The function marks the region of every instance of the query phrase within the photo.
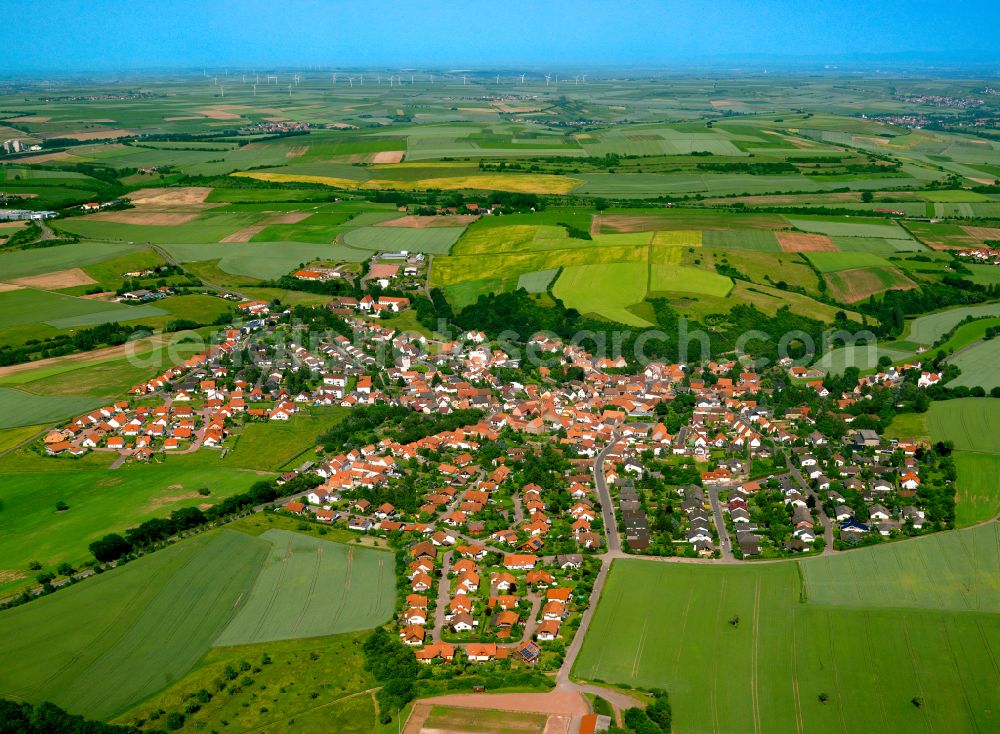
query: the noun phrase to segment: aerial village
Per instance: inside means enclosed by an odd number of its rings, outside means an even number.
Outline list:
[[[651,362],[632,372],[624,358],[607,359],[549,337],[535,336],[527,343],[553,366],[539,368],[537,383],[502,378],[521,364],[476,330],[438,341],[385,325],[381,317],[407,310],[407,298],[334,299],[327,308],[349,331],[297,342],[290,313],[255,300],[238,304],[245,322],[223,331],[209,349],[132,388],[120,401],[73,419],[41,440],[40,450],[60,461],[93,451],[118,453],[113,469],[127,462],[167,461],[177,452],[216,451],[224,462],[233,438],[250,422],[295,421],[298,413],[339,406],[362,418],[372,410],[374,442],[338,447],[320,437],[315,457],[281,478],[284,483],[302,473],[314,476],[313,489],[281,500],[278,511],[373,538],[391,538],[406,554],[398,564],[400,599],[398,635],[421,662],[450,661],[460,647],[471,662],[506,660],[558,666],[586,609],[602,558],[679,556],[708,563],[817,554],[948,528],[954,511],[947,461],[930,447],[884,438],[868,427],[868,405],[903,391],[918,392],[942,379],[917,363],[887,368],[832,393],[820,371],[782,362],[761,375],[734,361],[679,365]],[[403,441],[377,413],[379,407],[434,419],[470,417],[467,422]],[[298,277],[328,277],[321,272],[300,271]],[[776,380],[798,389],[774,391]],[[789,405],[782,396],[808,396]]]

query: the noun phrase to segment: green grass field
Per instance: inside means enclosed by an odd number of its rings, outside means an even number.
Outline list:
[[[977,318],[991,316],[1000,317],[1000,303],[993,303],[974,306],[954,308],[920,317],[910,322],[908,332],[903,337],[920,344],[931,344],[952,329],[968,316],[972,316]]]
[[[359,262],[367,258],[369,253],[353,248],[331,244],[286,242],[263,243],[249,242],[250,243],[168,244],[165,249],[180,262],[201,264],[205,261],[217,261],[217,268],[227,274],[257,279],[276,279],[293,271],[302,263],[307,263],[317,259],[333,261]],[[194,272],[205,277],[211,274],[195,268]]]
[[[8,327],[41,322],[46,322],[57,328],[90,325],[112,321],[123,321],[150,316],[164,315],[166,311],[150,306],[133,306],[90,299],[78,298],[31,288],[0,292],[0,327]]]
[[[32,701],[51,700],[71,711],[95,718],[113,718],[182,678],[213,645],[224,646],[237,642],[304,638],[369,628],[387,619],[395,605],[392,554],[322,540],[284,530],[271,529],[260,536],[224,529],[201,534],[42,600],[0,614],[0,651],[12,663],[0,671],[0,694]]]
[[[716,247],[726,249],[741,249],[766,252],[780,252],[781,249],[775,236],[772,232],[757,230],[707,230],[702,233],[702,242],[705,247]]]
[[[14,279],[77,267],[87,266],[106,261],[136,251],[136,247],[121,243],[87,242],[76,243],[39,249],[23,250],[0,253],[0,272],[5,279]]]
[[[928,440],[930,436],[927,413],[901,413],[896,415],[884,433],[888,438],[907,439],[921,439]]]
[[[91,454],[77,459],[40,457],[23,448],[0,459],[0,472],[4,477],[3,505],[0,511],[5,533],[0,534],[0,569],[14,576],[0,584],[0,591],[10,591],[21,587],[30,561],[40,561],[47,569],[63,561],[76,565],[90,559],[88,544],[107,532],[121,531],[146,519],[168,515],[174,509],[217,502],[226,497],[244,490],[267,475],[252,471],[226,468],[214,453],[204,457],[199,454],[171,457],[167,463],[128,464],[114,471],[107,470],[113,458],[110,454]],[[54,508],[59,500],[69,505],[69,510],[59,512]],[[206,487],[211,494],[203,496],[198,491]],[[40,496],[40,487],[46,487],[44,496]]]
[[[981,683],[997,676],[996,650],[1000,647],[997,524],[955,533],[955,538],[930,544],[928,539],[801,562],[805,587],[793,563],[729,567],[706,567],[627,560],[615,562],[574,672],[577,677],[621,684],[664,687],[670,692],[676,732],[914,732],[991,730],[1000,692]],[[974,591],[961,587],[941,597],[935,573],[977,585]],[[915,696],[924,699],[920,709],[910,703]],[[972,568],[950,568],[964,559]],[[936,552],[963,552],[954,559]]]
[[[520,274],[518,281],[518,287],[523,288],[530,293],[541,293],[545,292],[558,272],[557,269],[544,270]]]
[[[286,469],[300,457],[304,462],[312,451],[316,438],[346,416],[347,409],[336,407],[320,407],[296,415],[293,420],[247,424],[236,439],[234,448],[226,454],[224,466],[271,471]]]
[[[185,675],[229,622],[243,594],[250,587],[267,553],[266,545],[240,532],[216,531],[177,544],[94,579],[31,604],[0,613],[0,643],[6,663],[0,671],[0,690],[5,695],[35,701],[50,700],[70,711],[94,718],[111,718]]]
[[[983,339],[988,329],[1000,326],[1000,317],[985,317],[966,324],[957,328],[952,336],[937,348],[948,353],[957,352]]]
[[[48,427],[47,424],[40,424],[0,429],[0,452],[4,452],[13,448],[22,442],[31,438]]]
[[[930,438],[935,441],[953,441],[956,449],[954,456],[958,474],[957,481],[956,526],[966,526],[987,520],[1000,513],[1000,437],[997,432],[1000,427],[1000,401],[987,397],[933,402],[927,416]]]
[[[100,405],[101,399],[83,395],[67,396],[37,395],[19,389],[8,387],[0,387],[0,428],[12,428],[51,422],[83,412]]]
[[[879,358],[886,355],[895,362],[907,359],[912,353],[879,346],[874,342],[869,346],[863,343],[857,346],[841,347],[830,351],[820,357],[816,364],[820,369],[833,374],[842,374],[847,367],[857,367],[863,372],[870,370],[876,370]]]
[[[358,546],[333,543],[286,530],[271,529],[256,537],[269,544],[267,559],[237,614],[215,642],[216,646],[240,645],[274,640],[323,636],[370,628],[386,621],[392,613],[395,603],[393,558],[391,554]]]
[[[956,449],[983,453],[1000,454],[1000,400],[985,398],[968,398],[933,402],[927,415],[933,440],[949,440],[954,442]]]
[[[217,693],[195,713],[188,715],[185,729],[246,732],[259,730],[270,733],[309,734],[371,734],[376,720],[373,699],[366,691],[378,685],[364,667],[360,644],[365,634],[354,633],[315,639],[292,640],[252,645],[211,649],[188,675],[162,692],[118,717],[113,723],[124,725],[147,720],[154,728],[158,722],[151,719],[155,711],[183,712],[196,694],[203,689],[214,692],[217,680],[224,679],[227,665],[238,670],[245,663],[252,667],[243,674],[252,680],[252,685],[243,685],[240,677],[224,691]],[[261,665],[265,653],[272,663]]]
[[[997,516],[1000,511],[1000,455],[984,454],[966,451],[955,451],[954,458],[958,475],[956,486],[957,493],[956,514],[956,527],[964,527],[985,521]]]
[[[733,284],[732,279],[709,271],[691,267],[662,264],[653,264],[650,269],[650,284],[649,289],[651,293],[667,291],[695,293],[718,297],[724,297],[732,290]]]
[[[582,313],[593,313],[613,321],[638,326],[648,326],[649,322],[629,312],[626,307],[639,302],[645,297],[649,269],[645,262],[630,262],[572,266],[564,268],[553,288],[553,294],[562,300],[567,307],[578,309]]]
[[[794,226],[805,231],[835,236],[870,237],[904,240],[910,238],[905,231],[890,220],[857,217],[846,221],[842,218],[795,216],[789,218],[790,223]]]
[[[878,267],[890,268],[890,263],[876,254],[868,252],[809,252],[807,257],[819,271],[825,273],[851,269]]]
[[[446,254],[459,238],[465,229],[460,227],[439,227],[417,228],[393,227],[363,227],[346,232],[343,242],[354,248],[373,251],[400,251],[419,252],[435,254]]]
[[[961,369],[961,375],[947,384],[951,387],[962,386],[970,387],[981,386],[988,392],[993,388],[1000,385],[1000,370],[997,365],[1000,361],[1000,340],[992,339],[969,347],[960,353],[953,356],[949,362]]]

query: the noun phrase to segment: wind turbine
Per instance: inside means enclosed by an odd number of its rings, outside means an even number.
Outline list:
[[[575,83],[575,85],[578,85],[579,83],[580,78],[578,74],[577,76],[574,77]]]
[[[500,77],[499,73],[496,77],[496,84],[499,85],[500,85]]]
[[[353,88],[353,77],[349,77],[349,82],[350,88]]]
[[[587,75],[583,73],[582,78],[583,83],[586,83],[586,79]]]
[[[524,85],[525,81],[525,74],[522,73],[520,77],[520,81],[521,85]]]
[[[289,92],[289,96],[290,98],[292,97],[292,93],[293,85],[291,84],[289,84],[288,88]]]
[[[411,86],[414,84],[414,76],[412,73],[410,76]]]
[[[256,92],[257,86],[256,82],[253,86],[253,96],[256,97]]]
[[[462,77],[463,81],[463,85],[467,84],[467,78],[464,74]]]
[[[545,77],[546,82],[546,86],[548,87],[550,82],[551,76],[551,74],[546,74]]]

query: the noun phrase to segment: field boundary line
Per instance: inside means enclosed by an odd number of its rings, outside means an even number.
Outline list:
[[[116,643],[128,630],[119,623],[139,602],[143,595],[142,590],[134,596],[132,601],[111,621],[104,628],[94,639],[86,650],[95,649],[104,636],[116,630],[119,634]],[[84,656],[85,650],[81,650],[68,659],[65,664],[56,670],[45,679],[44,683],[48,684],[62,674]],[[163,574],[168,572],[171,567],[169,563],[163,566],[159,571],[153,574],[151,581],[158,578]],[[172,571],[170,575],[178,573],[187,565],[193,561],[193,556],[179,568]],[[88,667],[94,663],[101,655],[97,655],[88,662]],[[153,583],[147,583],[144,588],[148,589],[153,587]],[[145,605],[146,606],[152,605],[152,598]]]
[[[693,589],[689,589],[688,596],[681,622],[678,638],[683,640],[685,634],[689,613],[693,599]],[[682,647],[678,645],[676,654],[674,657],[674,665],[673,678],[677,680],[677,671],[680,661]]]
[[[797,630],[796,617],[797,610],[793,607],[791,611],[791,676],[793,696],[795,705],[796,723],[796,729],[799,734],[803,734],[804,730],[804,723],[802,717],[802,712],[797,673],[797,654],[796,631]]]
[[[834,678],[834,684],[838,694],[837,699],[837,711],[841,729],[844,734],[848,734],[848,731],[844,714],[842,698],[842,691],[839,679],[839,674],[836,663],[836,656],[831,615],[828,611],[824,610],[824,614],[826,619],[828,649]]]
[[[275,600],[278,596],[285,575],[288,567],[288,560],[293,555],[291,539],[287,540],[286,553],[280,560],[281,567],[279,572],[278,577],[275,581],[270,597],[253,631],[252,639],[256,640],[264,625],[268,617]]]
[[[644,621],[643,628],[633,662],[631,678],[636,678],[641,658],[642,652],[644,648],[648,633],[648,626],[649,616],[647,615]]]
[[[977,732],[981,731],[975,715],[975,711],[968,696],[968,691],[962,679],[961,670],[949,632],[949,625],[944,618],[944,613],[940,613],[940,620],[943,639],[945,640],[947,648],[952,665],[953,672],[958,682],[962,697],[964,703],[971,722]]]
[[[758,577],[755,584],[754,607],[752,626],[751,671],[751,697],[754,731],[759,734],[761,729],[760,715],[757,682],[758,652],[759,634],[760,578]]]
[[[343,594],[341,602],[333,619],[333,626],[336,627],[346,607],[351,584],[351,580],[354,555],[354,547],[348,547],[346,568],[345,572],[345,576],[343,584]]]
[[[987,636],[983,628],[981,619],[976,619],[976,625],[978,630],[985,650],[995,672],[997,680],[1000,680],[1000,668],[994,655]]]
[[[718,672],[720,655],[716,654],[713,657],[713,684],[710,691],[711,713],[714,731],[718,734],[721,732],[718,715],[717,698]],[[726,590],[727,576],[723,576],[717,605],[716,618],[720,617]]]
[[[891,731],[885,707],[885,703],[881,688],[877,683],[881,679],[878,672],[878,663],[877,656],[869,654],[865,656],[867,661],[868,667],[874,678],[874,687],[878,700],[879,710],[883,725],[883,730],[887,732]],[[871,618],[869,610],[864,612],[865,628],[865,633],[868,649],[872,650],[876,649],[873,643],[871,627]]]
[[[317,586],[322,566],[323,554],[323,547],[321,544],[316,547],[316,556],[313,575],[310,584],[305,601],[300,610],[292,629],[293,633],[297,633],[309,607],[314,597],[315,590]]]
[[[919,694],[923,699],[924,695],[923,686],[917,668],[916,659],[905,616],[901,620],[904,637],[907,647],[914,678],[918,689]],[[934,730],[933,724],[928,716],[924,707],[921,707],[928,730],[933,734]]]
[[[216,585],[216,594],[214,598],[213,606],[217,605],[221,598],[229,590],[229,584],[239,577],[237,574],[231,574],[227,583]],[[154,680],[162,676],[162,671],[158,670],[153,670],[141,687],[143,689],[150,685]],[[174,618],[175,624],[170,630],[170,634],[174,634],[177,627],[186,615],[180,614]],[[195,597],[185,609],[188,614],[201,599]],[[243,558],[245,562],[243,567],[248,567],[252,565],[249,554]],[[225,624],[220,624],[220,632],[228,626],[231,616],[225,620]],[[127,709],[116,712],[115,716],[123,714]],[[207,566],[202,566],[199,570],[207,569]],[[204,655],[203,651],[198,657]],[[163,640],[162,635],[158,639]]]

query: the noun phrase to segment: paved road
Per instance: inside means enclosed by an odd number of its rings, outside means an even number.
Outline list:
[[[708,487],[708,494],[719,538],[720,546],[720,554],[722,560],[735,560],[732,550],[730,537],[727,529],[718,494],[718,487]]]
[[[611,440],[605,448],[595,457],[593,470],[597,490],[602,508],[602,516],[606,531],[608,547],[608,554],[613,556],[621,554],[621,541],[615,517],[613,501],[606,480],[604,468],[605,459],[619,438],[617,431],[612,436]]]
[[[221,292],[232,293],[246,300],[252,300],[247,296],[233,289],[209,282],[199,277],[203,287]],[[166,250],[159,246],[151,243],[146,243],[149,247],[162,257],[166,262],[179,268],[184,269],[183,264],[174,259]]]
[[[445,622],[445,616],[448,610],[450,599],[450,581],[449,577],[452,553],[449,551],[444,553],[442,560],[441,578],[438,584],[437,602],[435,612],[433,635],[435,641],[439,643],[442,639],[441,633]]]
[[[789,455],[785,454],[791,476],[796,480],[800,487],[807,496],[811,496],[815,501],[815,508],[820,521],[824,529],[825,548],[819,555],[831,555],[837,552],[834,547],[833,528],[833,524],[826,514],[821,499],[804,478],[798,468],[794,466]]]

